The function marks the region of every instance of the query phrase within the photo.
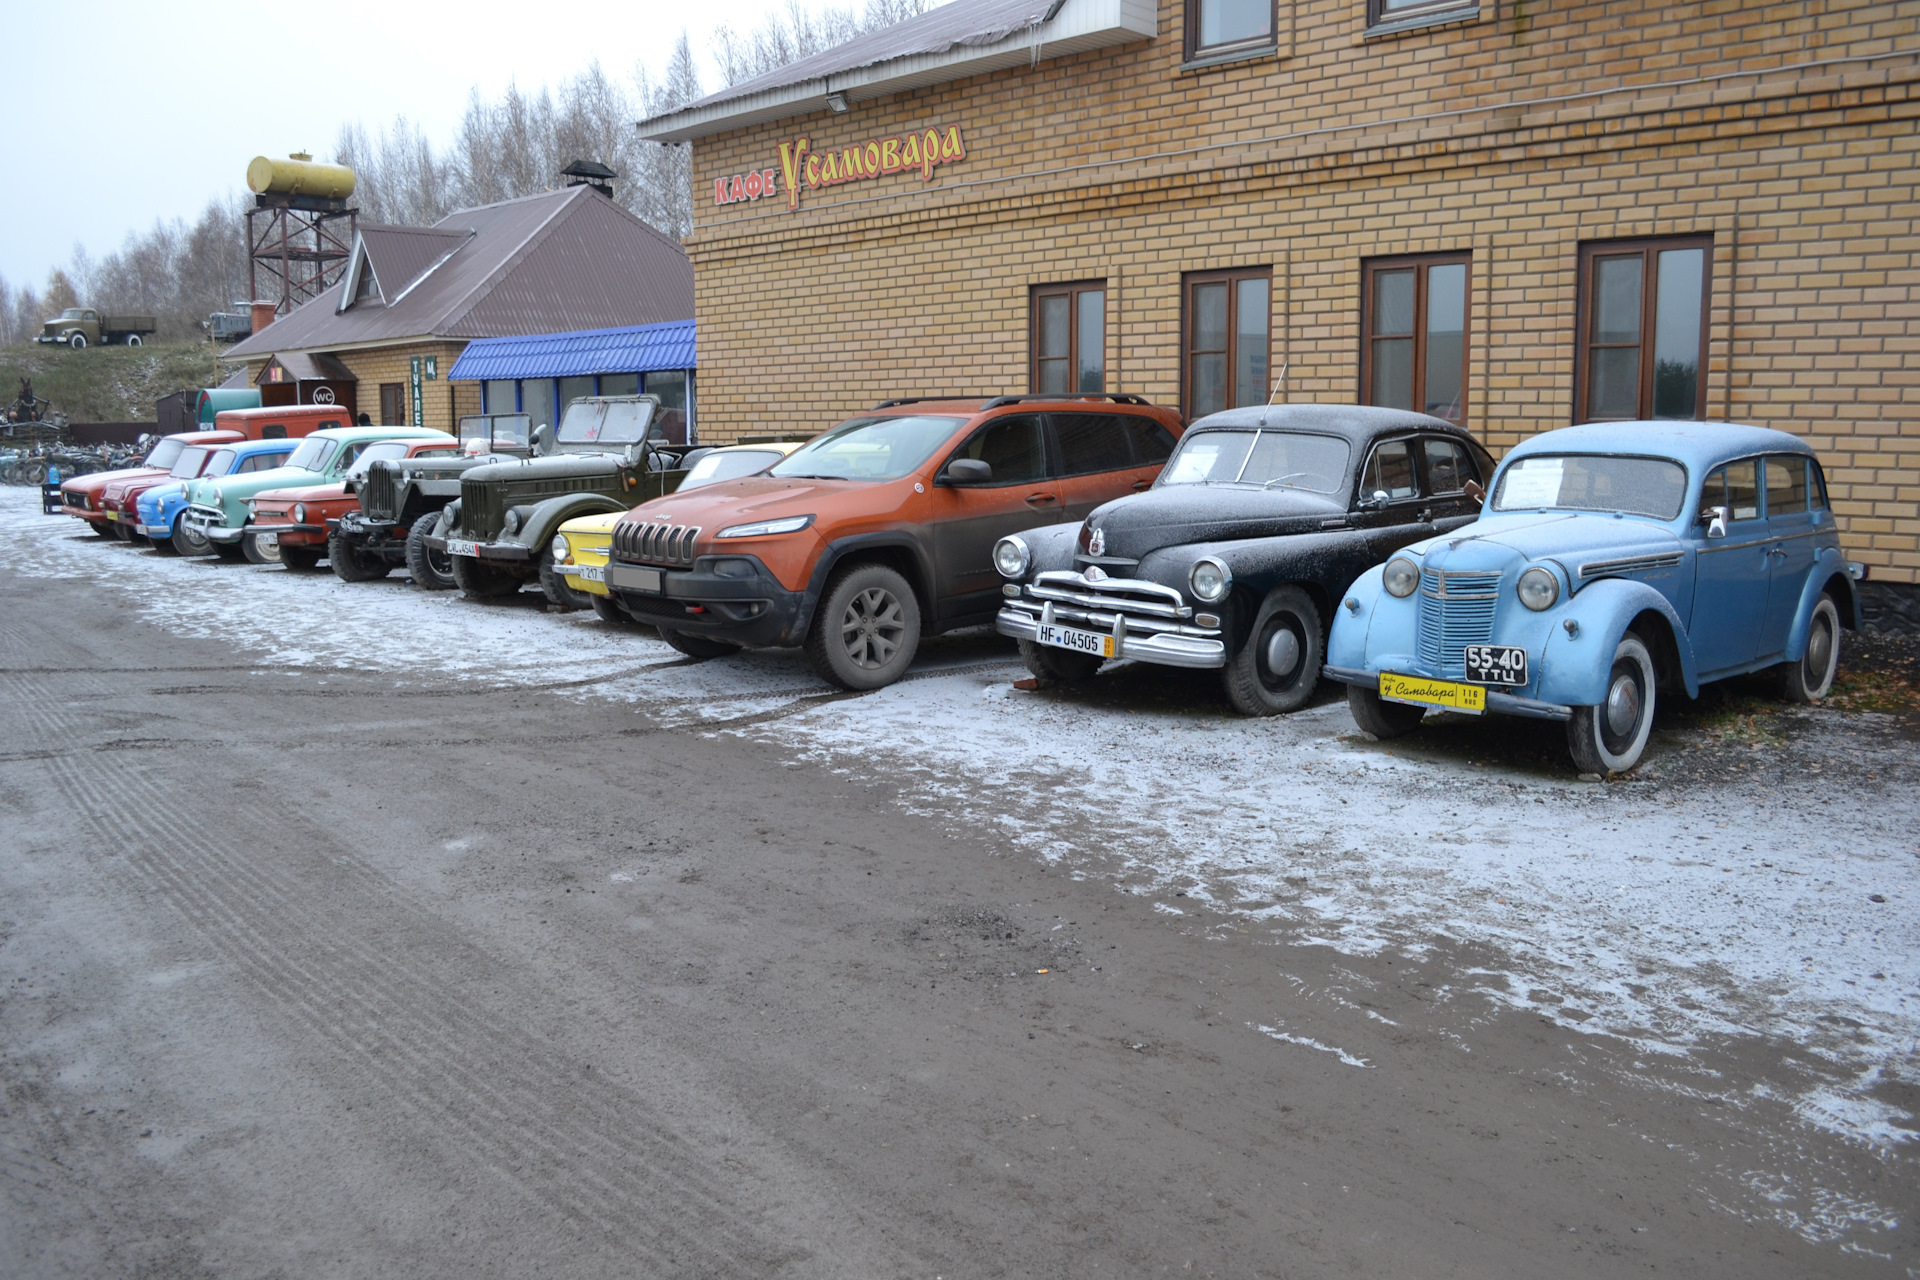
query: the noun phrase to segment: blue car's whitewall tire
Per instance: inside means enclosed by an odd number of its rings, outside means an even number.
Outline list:
[[[1603,701],[1599,705],[1575,708],[1567,726],[1569,749],[1579,772],[1604,775],[1627,773],[1640,762],[1650,735],[1656,700],[1656,674],[1650,652],[1639,636],[1629,632],[1617,645]]]

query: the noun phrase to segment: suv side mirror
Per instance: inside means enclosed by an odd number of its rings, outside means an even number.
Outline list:
[[[993,473],[990,463],[976,459],[960,458],[950,462],[940,478],[941,483],[960,486],[983,484],[991,481]]]
[[[1360,510],[1383,510],[1389,505],[1390,496],[1385,490],[1376,490],[1370,495],[1364,496],[1355,504]]]
[[[1724,539],[1727,535],[1727,525],[1730,512],[1726,506],[1705,507],[1700,513],[1698,522],[1707,526],[1706,536],[1710,539]]]

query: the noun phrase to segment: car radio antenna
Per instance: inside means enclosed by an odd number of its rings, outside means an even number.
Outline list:
[[[1284,388],[1286,378],[1290,362],[1285,360],[1277,377],[1269,400],[1263,408],[1263,413],[1259,423],[1262,428],[1266,425],[1266,414],[1265,410],[1271,407]]]

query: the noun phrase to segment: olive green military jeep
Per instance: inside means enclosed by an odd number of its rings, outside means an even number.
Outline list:
[[[364,480],[349,483],[349,490],[357,494],[361,510],[344,514],[330,532],[328,560],[338,576],[350,582],[384,577],[391,567],[405,564],[415,585],[435,591],[455,586],[446,552],[429,549],[426,539],[438,531],[443,509],[459,497],[461,475],[480,466],[531,456],[535,446],[529,414],[472,415],[461,420],[458,433],[463,446],[461,456],[372,462]]]
[[[660,400],[653,395],[582,397],[569,403],[551,440],[536,439],[534,457],[473,467],[459,476],[460,497],[447,505],[435,530],[421,539],[427,552],[446,555],[452,580],[470,599],[511,595],[528,583],[537,581],[552,604],[587,609],[592,600],[569,587],[554,567],[551,544],[560,523],[578,516],[622,511],[675,490],[686,473],[679,467],[684,448],[668,444],[659,426]]]

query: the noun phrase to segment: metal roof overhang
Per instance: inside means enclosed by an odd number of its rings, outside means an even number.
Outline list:
[[[640,326],[540,335],[482,338],[469,343],[446,376],[449,381],[498,380],[692,369],[697,367],[695,321],[687,320]]]
[[[682,142],[762,123],[825,111],[827,92],[845,93],[851,101],[861,101],[1044,60],[1141,41],[1158,35],[1157,7],[1153,0],[1064,0],[1055,16],[1032,33],[1021,31],[990,45],[953,47],[941,52],[911,54],[759,91],[705,106],[695,106],[640,122],[637,126],[641,139],[658,142]]]

